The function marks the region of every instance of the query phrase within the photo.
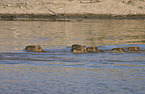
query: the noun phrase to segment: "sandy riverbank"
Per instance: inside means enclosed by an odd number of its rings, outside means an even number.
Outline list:
[[[145,17],[145,1],[143,0],[24,0],[1,0],[0,3],[0,15],[2,19],[5,16],[10,16],[13,18],[17,17],[18,18],[29,17],[27,18],[36,17],[46,17],[51,18],[53,14],[56,17],[136,17],[134,16],[141,17]],[[25,16],[26,15],[28,16]]]

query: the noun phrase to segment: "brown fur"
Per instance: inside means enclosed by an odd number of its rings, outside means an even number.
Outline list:
[[[41,47],[40,45],[28,45],[30,46],[25,46],[27,47],[23,50],[25,50],[29,52],[45,52]]]
[[[113,48],[112,51],[115,52],[126,52],[122,49],[124,48]]]
[[[128,50],[133,51],[140,51],[139,47],[128,47]]]
[[[87,51],[90,52],[104,52],[102,51],[97,49],[99,48],[95,47],[87,47]]]
[[[79,44],[76,44],[72,45],[72,47],[71,51],[74,53],[79,53],[77,54],[82,53],[87,53],[86,46],[78,45]]]

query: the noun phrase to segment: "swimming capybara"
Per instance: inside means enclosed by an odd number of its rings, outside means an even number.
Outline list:
[[[98,50],[98,48],[96,47],[88,47],[86,48],[88,52],[104,52],[102,50]]]
[[[133,51],[140,51],[139,47],[128,47],[128,50]]]
[[[27,47],[23,50],[26,50],[28,52],[45,52],[41,47],[40,45],[28,45],[30,46],[25,46]]]
[[[74,53],[79,53],[77,54],[83,53],[87,53],[86,46],[78,45],[79,44],[75,44],[73,45],[72,46],[71,51]]]
[[[122,49],[124,48],[114,48],[113,47],[112,52],[126,52]]]

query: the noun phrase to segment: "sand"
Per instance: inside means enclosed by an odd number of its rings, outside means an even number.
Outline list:
[[[78,16],[83,15],[88,15],[86,16],[93,15],[109,15],[113,16],[120,15],[145,15],[145,1],[143,0],[0,0],[0,13],[1,15],[6,14],[31,14],[51,15],[60,15],[58,14],[65,15],[69,15],[73,16],[78,15]]]

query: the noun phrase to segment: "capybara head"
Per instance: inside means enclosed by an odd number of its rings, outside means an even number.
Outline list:
[[[112,51],[115,52],[124,52],[123,48],[113,48]]]
[[[73,47],[71,48],[85,48],[87,46],[77,45],[79,44],[75,44],[71,46]]]
[[[73,46],[72,44],[72,48],[71,51],[75,53],[87,53],[86,46],[78,45],[79,44],[74,44]]]
[[[128,50],[133,51],[140,51],[139,47],[128,47]]]
[[[96,47],[87,47],[87,51],[95,51],[99,49]]]
[[[97,49],[99,48],[95,47],[87,47],[87,51],[90,52],[104,52],[102,51]]]
[[[40,45],[28,45],[30,46],[25,46],[27,47],[23,50],[25,50],[29,52],[45,52],[41,47]]]

